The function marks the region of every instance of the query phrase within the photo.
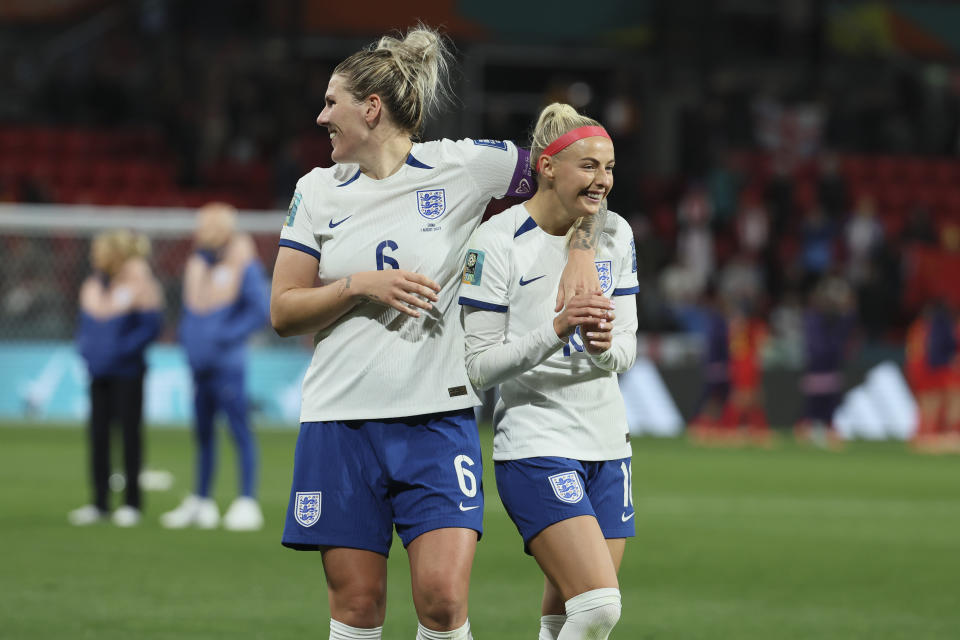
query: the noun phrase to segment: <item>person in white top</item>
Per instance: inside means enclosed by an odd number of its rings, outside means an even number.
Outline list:
[[[482,459],[472,407],[478,403],[462,362],[463,334],[456,297],[461,255],[490,198],[533,192],[527,152],[506,141],[480,140],[416,142],[428,114],[444,95],[449,54],[443,38],[421,26],[400,39],[387,37],[341,62],[330,78],[318,124],[329,129],[336,166],[311,171],[299,181],[282,231],[271,296],[271,322],[279,335],[314,334],[315,354],[304,379],[300,429],[283,544],[294,549],[321,550],[330,603],[330,638],[381,638],[386,604],[386,563],[394,526],[409,555],[414,603],[419,619],[417,639],[471,638],[467,610],[470,571],[483,520]],[[574,237],[557,304],[598,282],[590,240],[600,237],[597,225],[584,224]]]
[[[629,224],[615,213],[607,215],[595,259],[600,288],[572,297],[558,315],[552,304],[552,292],[564,267],[566,238],[577,219],[602,213],[613,183],[614,147],[607,133],[597,122],[577,113],[571,106],[556,103],[543,110],[535,127],[531,153],[536,162],[538,189],[531,200],[511,208],[482,224],[468,243],[459,301],[463,308],[467,369],[471,382],[481,390],[499,384],[500,396],[494,414],[494,458],[498,490],[510,517],[546,576],[541,617],[540,640],[607,639],[621,612],[617,574],[627,538],[634,535],[629,434],[616,374],[628,370],[635,361],[637,320],[635,296],[638,290],[634,241]]]

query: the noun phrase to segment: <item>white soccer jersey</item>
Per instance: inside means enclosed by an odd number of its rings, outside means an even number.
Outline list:
[[[567,257],[567,238],[549,235],[537,226],[523,205],[516,205],[482,224],[469,241],[459,300],[464,305],[468,327],[487,330],[491,311],[505,314],[506,326],[496,358],[487,360],[486,369],[495,369],[501,378],[499,399],[494,414],[494,461],[541,456],[557,456],[590,461],[622,458],[631,455],[625,411],[616,373],[609,369],[630,367],[635,357],[637,320],[634,295],[638,290],[634,242],[629,223],[610,211],[595,257],[604,295],[622,296],[615,312],[614,343],[619,363],[615,366],[605,360],[614,350],[593,358],[584,349],[579,330],[564,344],[553,331],[555,296]],[[474,334],[467,336],[468,358],[474,357]],[[523,345],[511,351],[511,344]]]
[[[438,302],[416,319],[374,302],[361,303],[329,327],[315,334],[315,351],[303,383],[302,421],[324,421],[397,417],[462,409],[479,403],[466,375],[463,360],[463,337],[456,298],[462,257],[466,241],[477,227],[489,199],[530,190],[525,153],[509,142],[467,139],[458,141],[443,140],[414,144],[405,164],[394,174],[378,181],[365,176],[355,164],[313,170],[299,180],[281,235],[280,245],[303,251],[318,258],[320,282],[325,285],[357,272],[394,268],[421,273],[441,285]]]

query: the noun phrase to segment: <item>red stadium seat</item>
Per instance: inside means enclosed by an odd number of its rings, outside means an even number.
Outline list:
[[[913,184],[920,184],[930,182],[930,167],[928,161],[919,157],[909,157],[899,160],[897,171],[901,180]]]
[[[900,181],[902,168],[897,158],[890,156],[877,156],[872,163],[872,173],[874,178],[882,183],[887,184],[896,181]]]
[[[29,135],[24,129],[7,128],[5,129],[0,129],[0,152],[4,155],[19,153],[27,148]]]
[[[841,161],[842,173],[847,180],[852,183],[861,183],[868,182],[871,178],[873,173],[868,161],[864,156],[854,155],[845,155]]]

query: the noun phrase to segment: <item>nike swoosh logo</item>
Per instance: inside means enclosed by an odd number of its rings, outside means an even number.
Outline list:
[[[464,512],[472,510],[479,508],[479,505],[469,506],[464,506],[462,502],[462,500],[459,505],[459,509]]]
[[[337,222],[335,222],[331,219],[329,222],[329,228],[334,228],[338,226],[353,216],[351,215]]]
[[[635,514],[635,512],[628,515],[624,513],[621,516],[622,522],[626,522],[633,518]]]
[[[524,280],[522,275],[519,281],[519,285],[521,286],[525,286],[535,281],[545,277],[545,275],[542,275],[535,277],[528,280]]]

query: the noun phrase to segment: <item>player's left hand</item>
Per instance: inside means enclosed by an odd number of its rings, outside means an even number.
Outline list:
[[[584,345],[585,350],[592,355],[598,355],[606,351],[611,347],[612,341],[613,320],[611,318],[602,324],[602,329],[596,326],[589,327],[581,325],[580,330]]]
[[[594,260],[595,254],[594,250],[576,249],[571,248],[568,255],[568,259],[561,276],[554,312],[560,312],[564,307],[566,301],[571,299],[576,295],[584,293],[602,293],[598,274]]]

